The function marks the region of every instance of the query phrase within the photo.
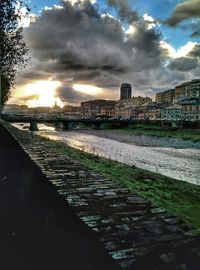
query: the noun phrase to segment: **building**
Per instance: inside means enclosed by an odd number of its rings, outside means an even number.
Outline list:
[[[153,100],[149,97],[143,97],[140,96],[136,97],[132,97],[131,100],[132,104],[136,106],[139,106],[146,103],[151,103],[152,101]]]
[[[75,113],[75,112],[79,113],[81,110],[80,106],[76,106],[66,105],[64,106],[62,111],[64,112],[62,113]]]
[[[192,80],[190,84],[189,91],[189,98],[195,98],[200,99],[200,79],[198,80]]]
[[[116,106],[114,105],[118,102],[117,101],[107,100],[90,100],[92,101],[81,102],[81,112],[83,116],[88,117],[95,117],[99,115],[101,115],[101,110],[103,107],[112,106]]]
[[[175,105],[171,106],[161,109],[160,114],[161,119],[166,120],[179,120],[183,119],[182,110],[182,106],[178,104],[173,104]]]
[[[131,84],[127,83],[122,83],[120,89],[120,100],[124,100],[131,99],[132,93],[132,88]]]
[[[147,104],[152,103],[152,99],[148,97],[143,97],[140,96],[136,97],[132,97],[131,99],[127,100],[122,100],[118,102],[115,106],[115,118],[133,119],[137,119],[138,117],[138,113],[139,109],[142,105],[146,103]]]
[[[189,95],[190,82],[185,82],[175,87],[175,98],[186,97],[190,96]]]
[[[149,103],[141,105],[138,109],[138,119],[143,120],[154,120],[160,118],[160,110],[164,107],[163,103],[159,103],[154,102],[150,103]]]
[[[191,99],[185,100],[182,104],[182,109],[183,119],[186,120],[200,120],[200,99],[192,98]]]
[[[27,114],[28,112],[28,107],[25,105],[9,104],[5,104],[3,108],[3,113],[6,114],[15,114],[13,115]]]
[[[100,114],[103,116],[114,117],[115,115],[115,104],[111,105],[109,105],[101,108],[101,110]]]
[[[51,108],[49,107],[31,107],[33,108],[29,108],[30,113],[35,114],[45,114],[43,113],[49,114],[51,112]]]
[[[175,98],[185,97],[190,98],[200,98],[200,79],[196,79],[188,82],[185,82],[175,87]]]
[[[163,92],[157,93],[156,96],[156,102],[159,103],[165,103],[170,104],[172,103],[174,98],[175,98],[175,89],[170,89],[168,90],[167,90]]]

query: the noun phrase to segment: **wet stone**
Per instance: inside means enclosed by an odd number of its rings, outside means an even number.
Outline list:
[[[120,266],[124,269],[128,268],[132,265],[134,265],[132,264],[136,261],[135,260],[134,258],[130,259],[125,261],[119,262]]]
[[[125,250],[121,250],[110,252],[110,253],[113,259],[119,260],[123,259],[132,258],[134,257],[133,253],[134,255],[134,249],[123,249]]]
[[[137,203],[142,204],[147,203],[147,200],[144,199],[140,197],[132,196],[130,197],[128,197],[127,200],[129,203]]]
[[[177,218],[173,217],[174,218],[166,218],[163,220],[170,224],[177,224],[181,221]]]
[[[162,213],[166,212],[166,210],[159,208],[154,208],[149,211],[154,214],[158,213]]]
[[[109,243],[105,243],[106,248],[109,250],[115,250],[119,247],[113,242],[107,242]]]
[[[80,218],[85,222],[89,222],[99,220],[101,219],[101,216],[84,216]]]
[[[122,225],[118,225],[115,227],[121,230],[128,231],[130,230],[130,229],[128,225],[127,224],[123,224]]]
[[[165,253],[167,254],[162,254],[160,257],[164,262],[169,263],[170,263],[175,260],[175,257],[173,253]]]
[[[113,222],[113,219],[109,218],[107,219],[103,218],[102,220],[101,218],[101,223],[104,224],[108,224]]]
[[[136,269],[134,265],[139,257],[142,261],[152,252],[155,262],[162,262],[167,265],[173,265],[175,270],[181,269],[181,265],[187,265],[187,261],[184,262],[185,258],[181,258],[181,262],[175,261],[176,255],[175,253],[178,248],[188,247],[187,253],[192,252],[199,260],[199,249],[195,243],[195,232],[177,218],[169,214],[164,210],[151,204],[150,202],[137,195],[132,194],[128,189],[107,179],[95,172],[88,169],[77,161],[72,160],[66,155],[58,154],[56,149],[43,142],[34,141],[32,137],[29,138],[16,135],[19,142],[50,181],[57,189],[70,206],[74,208],[77,215],[85,224],[93,230],[99,232],[99,237],[110,255],[118,262],[122,269]],[[164,251],[165,247],[170,244],[171,250]],[[162,270],[158,267],[154,269],[150,268],[144,270]],[[147,182],[153,181],[150,179],[143,180]]]
[[[163,233],[163,229],[162,229],[159,227],[151,227],[153,228],[148,228],[148,231],[153,234],[158,235]]]
[[[181,231],[179,226],[175,225],[169,225],[164,227],[171,232],[180,232]]]
[[[126,203],[117,203],[110,205],[113,207],[119,208],[122,207],[127,207]]]

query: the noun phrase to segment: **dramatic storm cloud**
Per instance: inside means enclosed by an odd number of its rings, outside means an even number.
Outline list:
[[[120,18],[121,19],[130,23],[130,24],[134,22],[139,20],[139,17],[137,12],[132,10],[131,9],[129,5],[127,0],[107,0],[107,2],[110,7],[114,7],[117,11]]]
[[[145,14],[141,16],[132,8],[131,8],[126,0],[107,0],[108,8],[106,12],[114,10],[115,16],[108,13],[102,13],[98,7],[97,2],[88,0],[74,1],[68,1],[64,0],[59,6],[47,7],[43,9],[40,15],[34,18],[34,22],[24,31],[25,39],[30,50],[31,62],[29,66],[20,76],[19,82],[20,86],[28,81],[43,80],[51,80],[61,82],[61,87],[57,90],[57,94],[63,101],[75,103],[92,97],[74,91],[73,84],[92,85],[104,89],[104,96],[96,96],[107,98],[113,97],[118,98],[118,90],[123,77],[132,84],[135,90],[134,94],[148,94],[153,95],[153,89],[161,86],[165,88],[170,87],[169,82],[173,85],[177,82],[175,75],[182,80],[191,76],[182,73],[193,70],[194,75],[199,64],[197,55],[198,49],[192,50],[191,55],[187,56],[188,52],[178,57],[170,56],[170,50],[176,55],[175,50],[169,46],[166,42],[162,43],[163,38],[153,18]],[[169,20],[169,24],[176,13],[178,6]],[[200,2],[198,1],[186,1],[179,4],[181,5],[187,2]],[[179,23],[180,20],[173,24]]]
[[[80,102],[89,100],[93,99],[93,97],[85,94],[81,94],[75,91],[74,90],[72,87],[68,86],[62,86],[57,89],[57,95],[58,97],[62,97],[62,100],[65,102],[73,104],[80,103]]]
[[[199,18],[200,16],[200,0],[184,0],[177,5],[173,13],[170,18],[166,21],[170,26],[174,27],[181,23],[182,21],[193,18]]]
[[[200,44],[196,44],[192,51],[190,53],[191,56],[200,58]]]
[[[183,57],[176,59],[170,63],[169,67],[173,70],[186,71],[192,70],[197,68],[198,62],[198,60],[194,58],[188,57]]]

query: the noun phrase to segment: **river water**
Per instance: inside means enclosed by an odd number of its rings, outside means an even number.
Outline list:
[[[143,146],[121,142],[114,140],[75,131],[56,131],[52,128],[41,126],[41,130],[37,132],[40,135],[55,141],[61,141],[74,148],[96,155],[110,159],[141,168],[177,179],[200,185],[200,150],[192,148],[180,149],[174,148]]]

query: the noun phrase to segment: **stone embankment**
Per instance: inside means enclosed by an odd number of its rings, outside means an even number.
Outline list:
[[[56,188],[58,193],[62,196],[75,211],[78,217],[88,226],[99,234],[99,237],[109,253],[118,263],[122,269],[167,270],[174,269],[181,269],[200,270],[200,240],[199,236],[195,236],[195,230],[189,227],[183,222],[174,216],[157,207],[148,201],[131,193],[128,189],[115,183],[88,169],[83,165],[65,155],[58,154],[56,148],[51,146],[44,140],[40,139],[25,132],[23,138],[22,132],[9,128],[23,148],[43,173]]]
[[[17,142],[1,124],[0,119],[0,240],[0,269],[5,270],[17,269],[24,270],[61,270],[65,269],[74,270],[116,270],[120,268],[115,261],[111,258],[100,241],[97,233],[92,231],[78,218],[73,209],[56,190],[40,170],[23,150]]]

